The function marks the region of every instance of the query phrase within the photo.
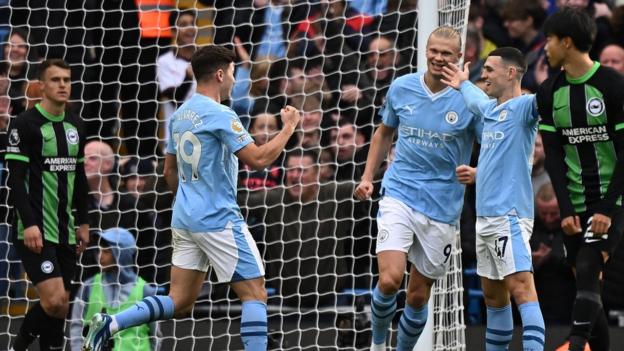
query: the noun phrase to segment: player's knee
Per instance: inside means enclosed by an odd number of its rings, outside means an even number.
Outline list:
[[[429,293],[427,289],[418,289],[416,290],[407,292],[406,301],[406,303],[415,308],[418,308],[423,306],[428,303],[429,297]]]
[[[55,294],[41,299],[41,305],[44,310],[46,314],[52,317],[62,319],[66,318],[68,311],[68,301],[66,296],[63,291],[63,293]]]
[[[378,284],[381,292],[388,295],[396,293],[400,288],[401,280],[403,279],[398,279],[389,273],[385,275],[380,275]]]

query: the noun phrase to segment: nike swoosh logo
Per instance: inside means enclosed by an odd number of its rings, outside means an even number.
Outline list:
[[[583,325],[587,325],[592,323],[588,321],[587,322],[583,322],[573,321],[573,325],[578,325],[576,326]]]
[[[565,104],[564,106],[554,107],[554,111],[558,111],[562,109],[566,108]]]

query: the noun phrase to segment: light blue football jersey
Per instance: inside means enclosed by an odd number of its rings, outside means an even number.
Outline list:
[[[476,206],[477,216],[505,216],[511,214],[523,218],[534,218],[534,198],[531,180],[531,175],[534,145],[538,126],[538,113],[535,95],[525,95],[513,98],[499,105],[496,100],[483,98],[478,87],[466,81],[460,87],[470,110],[481,117],[484,124],[481,138],[482,142],[478,162],[476,182]]]
[[[474,139],[481,133],[481,121],[468,110],[460,93],[452,88],[447,88],[434,94],[425,85],[423,73],[415,73],[402,76],[393,82],[388,92],[385,104],[380,113],[384,124],[398,129],[395,158],[382,180],[382,193],[403,202],[411,208],[439,222],[451,224],[457,224],[463,204],[464,186],[458,182],[455,172],[457,166],[469,163]]]
[[[196,93],[175,112],[169,125],[169,142],[167,146],[167,153],[176,155],[178,167],[178,189],[173,210],[172,227],[197,232],[222,231],[228,222],[235,224],[243,224],[244,220],[236,201],[238,165],[238,158],[233,154],[253,141],[233,110],[206,96]]]

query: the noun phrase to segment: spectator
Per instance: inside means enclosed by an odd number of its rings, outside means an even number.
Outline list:
[[[153,251],[155,247],[154,238],[155,221],[151,212],[138,211],[139,199],[125,192],[120,192],[116,189],[117,181],[114,175],[115,163],[115,156],[110,146],[100,141],[91,141],[85,145],[85,171],[90,191],[90,224],[93,229],[99,231],[119,227],[128,229],[135,237],[139,250],[137,257],[139,264],[139,274],[146,280],[151,282],[155,281],[154,272],[154,266]],[[94,253],[83,254],[83,264],[93,267],[95,262]],[[93,269],[89,269],[84,275],[90,276]]]
[[[22,29],[14,28],[9,36],[8,40],[4,45],[3,51],[5,59],[8,65],[8,77],[10,82],[9,87],[8,94],[11,99],[12,114],[17,115],[25,110],[26,104],[25,98],[27,82],[34,79],[38,73],[37,65],[39,58],[37,51],[29,46],[28,37],[28,33]]]
[[[172,32],[172,50],[168,51],[159,57],[156,62],[156,73],[159,86],[160,97],[166,132],[169,119],[176,109],[194,93],[196,88],[196,83],[193,78],[193,74],[190,63],[191,58],[196,49],[195,41],[197,33],[196,20],[197,12],[191,8],[177,11],[171,11],[169,18],[169,22]]]
[[[550,179],[548,174],[545,168],[545,153],[541,135],[539,132],[536,136],[533,155],[533,164],[531,178],[532,176],[532,183],[534,194],[537,194],[538,190],[545,184],[550,183]]]
[[[111,228],[100,233],[98,260],[101,272],[90,278],[80,285],[73,303],[72,314],[69,328],[71,351],[82,351],[83,336],[87,332],[82,327],[87,328],[90,321],[94,314],[104,310],[108,313],[115,313],[130,307],[147,296],[151,296],[157,294],[157,288],[149,284],[136,274],[134,262],[137,249],[132,235],[125,228]],[[157,323],[153,322],[147,325],[129,329],[116,335],[113,340],[115,350],[158,350],[157,341],[158,327]]]
[[[600,54],[600,63],[604,66],[610,67],[622,74],[624,74],[624,49],[621,45],[615,44],[611,44],[604,47]]]
[[[336,154],[338,163],[338,168],[336,172],[336,180],[340,181],[347,180],[358,180],[362,175],[368,152],[368,146],[363,147],[364,141],[364,136],[357,132],[357,128],[353,123],[347,120],[341,120],[339,125],[336,142],[337,146],[337,150]]]
[[[540,32],[541,26],[546,18],[546,13],[542,5],[539,0],[511,0],[506,3],[501,16],[504,18],[504,24],[509,34],[513,41],[513,45],[522,51],[526,55],[527,71],[523,78],[522,86],[534,91],[537,85],[534,79],[534,71],[540,57],[544,56],[544,49],[545,39],[544,35]]]
[[[547,324],[559,324],[566,325],[570,323],[572,307],[575,295],[575,283],[571,268],[565,260],[565,250],[563,244],[563,238],[565,234],[561,228],[561,222],[557,199],[551,183],[547,183],[539,188],[536,197],[536,216],[534,229],[530,242],[532,250],[532,257],[536,289],[540,298],[540,304],[544,318]]]
[[[232,92],[232,108],[239,116],[244,126],[249,127],[249,120],[255,105],[256,100],[261,99],[267,99],[268,83],[269,83],[268,76],[272,59],[268,57],[258,57],[252,63],[248,53],[239,38],[235,36],[234,41],[236,50],[240,63],[236,69],[235,83]]]
[[[394,39],[384,36],[380,36],[370,41],[366,55],[366,59],[360,67],[360,71],[367,73],[360,76],[358,86],[364,99],[357,105],[361,107],[369,107],[371,104],[376,109],[380,108],[384,101],[391,82],[395,79],[404,74],[409,73],[409,67],[402,62],[402,55],[394,48]],[[348,90],[347,86],[343,86],[343,92]],[[358,125],[365,125],[359,122]],[[366,122],[370,123],[370,120]]]
[[[470,62],[470,72],[469,77],[470,81],[475,82],[480,79],[484,63],[484,59],[481,59],[480,54],[482,51],[482,38],[478,31],[475,29],[468,28],[466,36],[465,50],[464,55],[464,62]]]
[[[275,289],[285,305],[304,308],[316,308],[320,306],[333,305],[336,301],[337,293],[349,285],[349,257],[355,253],[349,251],[349,241],[353,234],[353,219],[363,217],[351,200],[354,186],[352,182],[338,184],[334,182],[320,183],[318,157],[317,153],[311,150],[300,151],[296,150],[287,154],[285,162],[286,171],[285,186],[272,189],[251,192],[246,200],[239,192],[239,203],[247,208],[248,213],[247,218],[248,223],[261,223],[265,228],[265,254],[267,284]]]
[[[279,158],[269,167],[261,171],[255,170],[243,163],[238,175],[242,178],[241,182],[244,187],[249,190],[254,190],[264,188],[272,188],[281,184],[282,175],[281,168],[281,159]],[[275,114],[263,113],[252,118],[249,130],[257,146],[263,145],[270,141],[281,129],[281,122]]]

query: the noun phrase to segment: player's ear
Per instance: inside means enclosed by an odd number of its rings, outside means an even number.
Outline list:
[[[222,68],[220,68],[216,70],[215,76],[216,80],[220,83],[224,81],[225,73]]]

